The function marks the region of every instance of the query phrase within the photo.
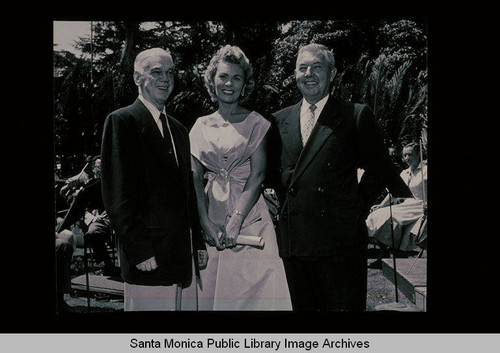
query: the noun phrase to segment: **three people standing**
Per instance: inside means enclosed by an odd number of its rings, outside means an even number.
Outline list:
[[[239,102],[253,87],[252,69],[246,56],[238,47],[226,46],[220,49],[212,59],[205,75],[205,84],[218,109],[209,115],[198,118],[189,134],[179,122],[166,114],[164,104],[173,88],[173,63],[170,54],[161,49],[146,50],[137,56],[134,67],[134,80],[139,89],[139,97],[134,104],[111,113],[105,122],[101,153],[102,163],[103,199],[119,240],[122,275],[125,282],[125,310],[164,310],[166,303],[173,301],[172,287],[186,288],[192,283],[191,253],[201,255],[196,265],[207,266],[201,272],[199,306],[201,310],[287,310],[364,311],[366,304],[367,278],[367,231],[364,218],[373,196],[393,183],[396,174],[371,110],[365,105],[342,102],[329,95],[336,72],[334,56],[324,45],[311,44],[299,49],[295,71],[296,83],[304,99],[273,114],[274,126],[259,113],[244,108]],[[281,205],[279,227],[275,229],[262,193],[267,170],[272,170],[269,185],[277,191]],[[257,236],[263,238],[264,246],[241,245],[241,235]],[[208,248],[208,261],[200,233],[200,226]],[[358,167],[365,171],[359,184],[357,178]],[[274,162],[267,167],[268,157]],[[274,132],[268,142],[269,131]]]

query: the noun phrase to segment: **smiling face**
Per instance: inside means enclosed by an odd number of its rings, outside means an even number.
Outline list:
[[[336,72],[335,68],[329,69],[327,59],[321,52],[312,50],[305,50],[300,53],[297,59],[295,71],[295,76],[297,85],[303,96],[310,104],[316,103],[327,95],[329,94],[330,84],[334,77]]]
[[[171,56],[167,55],[153,55],[144,60],[142,72],[134,72],[134,77],[136,84],[139,88],[141,95],[147,100],[153,104],[160,110],[162,110],[165,102],[174,88],[174,65]]]
[[[241,66],[238,64],[222,61],[218,63],[214,79],[215,93],[219,100],[225,103],[233,103],[237,101],[244,86],[244,72]]]

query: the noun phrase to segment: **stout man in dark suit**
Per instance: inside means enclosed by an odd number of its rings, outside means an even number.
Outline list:
[[[392,186],[398,176],[395,172],[372,111],[365,105],[342,102],[329,95],[331,83],[336,75],[334,56],[324,45],[309,44],[299,50],[296,63],[295,74],[297,85],[303,96],[300,102],[274,113],[277,130],[275,145],[270,151],[277,150],[280,155],[277,164],[281,183],[275,184],[282,205],[279,221],[279,235],[280,255],[283,259],[294,310],[319,311],[364,311],[366,306],[367,280],[367,230],[364,220],[373,201],[384,188]],[[364,169],[364,174],[358,184],[358,168]]]
[[[164,104],[174,87],[174,63],[169,52],[158,47],[138,53],[134,63],[134,82],[138,86],[139,96],[133,104],[114,111],[105,120],[101,147],[102,167],[102,191],[104,204],[118,239],[121,271],[124,282],[124,311],[153,310],[173,310],[181,288],[186,288],[194,282],[192,254],[198,255],[194,265],[205,265],[201,259],[207,260],[205,246],[201,236],[195,201],[190,164],[190,149],[188,131],[181,123],[166,113]],[[193,296],[191,303],[196,303]]]

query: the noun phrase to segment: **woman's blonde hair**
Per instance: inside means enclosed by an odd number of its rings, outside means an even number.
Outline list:
[[[244,75],[244,92],[240,96],[240,100],[244,100],[253,90],[255,83],[253,76],[253,69],[248,58],[240,48],[236,46],[226,45],[218,50],[211,60],[204,74],[204,83],[213,102],[217,102],[217,97],[215,91],[214,79],[219,62],[224,61],[224,62],[238,64],[243,69]]]

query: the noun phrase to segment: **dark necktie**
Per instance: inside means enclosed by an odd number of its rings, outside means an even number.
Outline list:
[[[162,112],[160,115],[160,120],[162,125],[163,135],[164,140],[168,149],[168,152],[171,157],[175,159],[172,142],[170,132],[167,124],[166,117]]]

